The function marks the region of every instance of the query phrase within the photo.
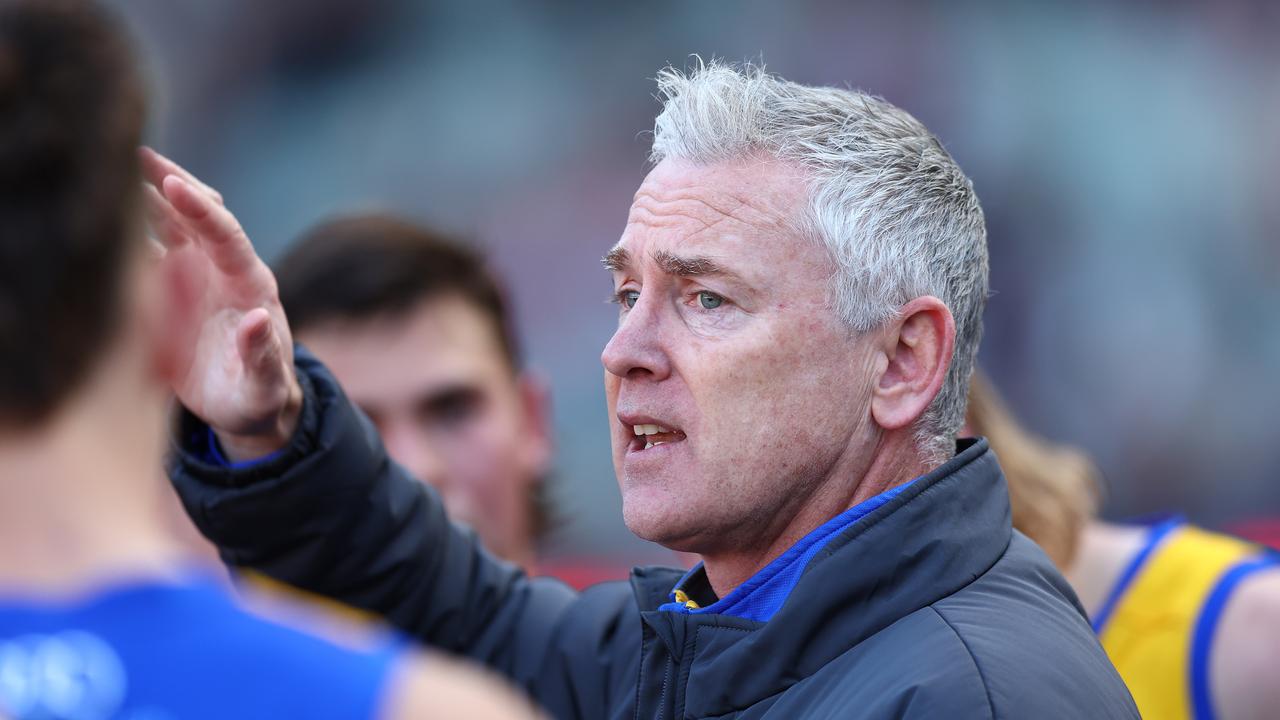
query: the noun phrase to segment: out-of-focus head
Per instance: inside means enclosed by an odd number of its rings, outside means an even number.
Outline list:
[[[1082,529],[1096,515],[1102,488],[1097,468],[1086,454],[1075,448],[1053,444],[1029,432],[1018,423],[989,379],[979,371],[974,377],[970,389],[965,429],[969,434],[986,437],[997,456],[1008,482],[1014,526],[1039,544],[1060,569],[1067,570],[1073,561]]]
[[[804,502],[834,476],[861,477],[890,438],[908,442],[926,465],[936,465],[952,453],[979,338],[987,288],[984,216],[969,181],[933,135],[913,117],[882,100],[850,90],[805,87],[767,74],[760,69],[712,63],[685,74],[668,69],[658,77],[663,108],[656,122],[652,155],[656,165],[637,192],[624,234],[607,258],[622,307],[619,328],[603,353],[617,473],[624,495],[624,518],[635,533],[671,546],[703,552]],[[652,425],[671,430],[642,440],[633,434]]]
[[[146,114],[142,83],[125,35],[114,19],[91,3],[60,0],[0,2],[0,368],[0,426],[29,428],[43,423],[83,386],[122,334],[130,331],[138,304],[129,272],[132,262],[141,266],[145,252],[137,212],[141,180],[137,155]]]
[[[375,422],[392,456],[418,477],[439,488],[451,515],[474,526],[491,550],[518,562],[532,562],[535,538],[547,525],[542,479],[549,470],[551,449],[543,386],[521,372],[515,339],[502,290],[478,253],[417,226],[391,217],[368,215],[329,221],[306,233],[276,265],[281,298],[296,337],[328,365],[349,395]]]

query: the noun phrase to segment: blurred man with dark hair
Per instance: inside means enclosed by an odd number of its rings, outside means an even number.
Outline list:
[[[209,311],[222,308],[228,287],[245,288],[244,276],[229,281],[226,271],[256,269],[228,253],[235,247],[175,242],[182,227],[194,235],[210,218],[168,216],[170,249],[149,248],[140,221],[140,201],[163,203],[154,185],[144,189],[137,152],[145,117],[144,91],[126,39],[112,18],[85,1],[33,0],[0,3],[0,369],[0,718],[330,718],[519,717],[528,713],[499,686],[441,659],[424,660],[388,632],[333,627],[341,642],[300,630],[305,615],[276,605],[272,620],[240,609],[213,576],[176,550],[156,506],[165,488],[160,478],[168,384],[190,376],[192,333],[219,324]],[[189,186],[172,177],[159,185],[181,205]]]
[[[351,399],[373,420],[391,456],[417,478],[437,487],[451,516],[474,527],[489,550],[524,567],[534,567],[538,540],[548,525],[544,479],[550,465],[552,444],[546,414],[546,393],[540,381],[523,371],[503,292],[480,254],[410,223],[386,216],[366,215],[325,222],[306,233],[276,265],[281,302],[299,341],[313,351],[335,374]]]

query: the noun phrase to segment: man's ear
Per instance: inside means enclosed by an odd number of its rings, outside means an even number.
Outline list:
[[[550,395],[547,380],[536,374],[526,370],[521,372],[517,377],[518,389],[525,428],[523,450],[525,465],[531,470],[530,477],[534,479],[542,479],[550,469],[554,448],[554,443],[551,422]]]
[[[883,331],[881,347],[884,368],[873,389],[871,407],[873,418],[879,426],[891,430],[909,427],[923,414],[943,386],[954,350],[955,326],[953,317],[946,305],[935,296],[922,296],[902,305],[896,320],[890,322]]]

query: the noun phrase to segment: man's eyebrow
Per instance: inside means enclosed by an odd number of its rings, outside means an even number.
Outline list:
[[[607,270],[614,272],[618,272],[623,270],[630,264],[630,255],[626,249],[619,247],[613,247],[602,259],[602,263]]]
[[[711,259],[703,256],[683,257],[661,250],[653,252],[652,258],[664,272],[675,276],[686,277],[710,275],[729,275],[733,274]]]
[[[665,273],[681,277],[689,277],[711,275],[735,275],[714,260],[704,256],[683,257],[661,249],[652,253],[652,259]],[[622,272],[630,266],[631,256],[625,248],[616,247],[606,254],[602,260],[604,267],[612,272]]]

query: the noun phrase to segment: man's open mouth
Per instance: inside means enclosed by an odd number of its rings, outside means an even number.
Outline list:
[[[632,440],[629,451],[636,452],[646,450],[665,444],[684,440],[687,435],[678,429],[674,430],[655,424],[639,424],[631,426],[635,436]]]

